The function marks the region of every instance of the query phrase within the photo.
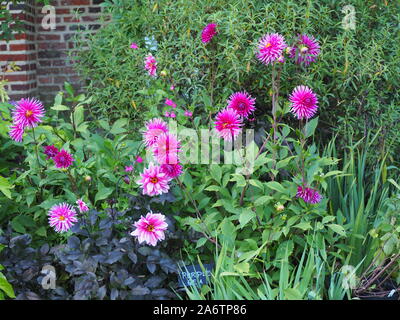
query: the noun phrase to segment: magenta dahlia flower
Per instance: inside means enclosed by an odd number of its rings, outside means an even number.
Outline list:
[[[166,122],[161,119],[157,118],[154,118],[146,123],[146,129],[143,133],[144,141],[146,146],[152,146],[157,140],[159,136],[168,132],[168,126]]]
[[[15,108],[12,113],[13,119],[14,124],[18,124],[24,127],[35,127],[41,120],[44,116],[44,109],[42,103],[38,100],[31,98],[26,99],[22,98],[15,106]]]
[[[59,151],[54,145],[50,145],[48,146],[44,146],[44,153],[47,157],[46,156],[46,160],[48,160],[56,156]]]
[[[255,98],[253,98],[246,92],[237,92],[233,94],[229,97],[228,104],[228,108],[230,108],[236,111],[238,115],[244,118],[247,118],[255,109]]]
[[[238,113],[234,110],[229,108],[224,108],[226,109],[221,110],[217,115],[214,123],[217,134],[225,140],[231,141],[235,139],[241,130],[241,126],[243,125],[242,120]]]
[[[89,209],[87,205],[82,199],[78,199],[76,202],[76,203],[78,206],[80,213],[83,213],[89,211]]]
[[[76,221],[77,223],[76,213],[74,209],[69,205],[65,203],[60,203],[62,204],[54,205],[49,211],[49,222],[50,226],[54,228],[56,232],[65,232],[69,230]]]
[[[182,166],[178,163],[174,164],[162,164],[161,167],[161,171],[166,174],[167,178],[172,179],[181,175],[183,171],[182,168]]]
[[[138,163],[142,163],[143,161],[143,160],[139,155],[136,159],[136,160]]]
[[[320,46],[316,39],[312,36],[309,36],[305,34],[301,34],[303,35],[299,35],[295,46],[291,47],[289,53],[290,58],[294,58],[296,63],[299,64],[309,65],[312,62],[316,61],[317,57],[320,53]]]
[[[259,60],[264,64],[268,65],[274,63],[276,60],[281,59],[283,51],[287,46],[283,36],[277,33],[267,34],[259,41],[258,47],[258,51],[256,55]]]
[[[307,203],[315,204],[320,202],[322,198],[322,197],[318,192],[317,190],[311,188],[300,186],[298,186],[296,197],[299,198],[301,198]]]
[[[150,245],[155,246],[157,242],[165,239],[164,231],[168,229],[168,225],[165,221],[165,216],[159,213],[155,213],[149,212],[145,217],[141,216],[142,217],[138,221],[134,223],[135,230],[130,235],[137,237],[139,243],[145,242]]]
[[[193,113],[191,111],[187,110],[185,110],[184,115],[184,116],[188,117],[192,117]]]
[[[73,156],[63,149],[61,149],[61,151],[56,154],[53,158],[54,161],[57,168],[66,168],[70,167],[75,159],[72,157]]]
[[[141,180],[138,181],[138,183],[143,189],[142,193],[151,196],[161,195],[162,193],[166,193],[169,191],[169,187],[168,183],[170,180],[165,173],[161,171],[161,166],[156,166],[150,163],[148,168],[144,169],[144,171],[141,175]]]
[[[132,172],[133,170],[133,166],[125,166],[125,172]]]
[[[217,34],[217,24],[213,23],[209,24],[202,30],[201,36],[201,39],[203,43],[207,43],[211,41],[213,37]]]
[[[174,101],[170,99],[166,99],[165,102],[165,104],[172,107],[172,108],[176,108],[177,106],[177,105]]]
[[[302,85],[296,87],[293,91],[289,98],[291,105],[290,105],[292,113],[296,115],[299,120],[304,118],[308,119],[312,117],[316,112],[318,108],[318,99],[315,93],[307,86]]]
[[[156,75],[157,66],[157,62],[156,60],[150,52],[146,57],[145,60],[145,68],[150,76],[155,77]]]
[[[180,152],[180,143],[175,135],[167,133],[160,136],[156,142],[154,143],[153,148],[154,155],[157,161],[160,165],[165,164],[175,164],[179,162],[178,157],[178,152]]]
[[[24,131],[24,127],[22,125],[18,124],[14,124],[10,126],[9,135],[14,141],[18,142],[22,142],[23,138]]]

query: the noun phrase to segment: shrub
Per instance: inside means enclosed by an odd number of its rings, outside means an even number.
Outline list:
[[[245,89],[257,99],[257,114],[269,113],[271,80],[257,62],[254,53],[257,40],[267,32],[281,32],[291,45],[297,33],[313,34],[323,46],[320,58],[311,68],[312,77],[302,73],[295,65],[286,68],[282,78],[292,78],[294,83],[305,83],[321,94],[321,120],[325,127],[321,131],[323,135],[332,130],[341,132],[343,138],[347,138],[346,132],[351,129],[354,136],[362,137],[369,131],[383,127],[382,135],[376,143],[381,151],[372,156],[378,156],[388,151],[394,156],[397,152],[399,114],[395,107],[399,104],[398,86],[399,80],[399,42],[394,33],[399,19],[393,13],[400,8],[398,3],[375,1],[284,1],[269,3],[262,1],[215,1],[205,0],[192,2],[184,1],[125,1],[121,1],[106,2],[105,6],[113,16],[113,21],[84,43],[78,57],[79,70],[90,79],[87,89],[93,96],[96,111],[104,115],[115,117],[128,114],[137,121],[144,118],[147,110],[155,107],[162,108],[162,97],[153,91],[143,95],[141,90],[151,88],[165,88],[174,83],[179,104],[195,110],[195,115],[205,119],[223,105],[232,92]],[[149,80],[144,69],[144,57],[150,51],[157,58],[159,70],[167,70],[167,76]],[[205,45],[200,42],[200,33],[204,26],[212,22],[218,23],[218,40]],[[342,21],[352,15],[348,5],[352,5],[355,11],[356,24],[354,29],[342,29]],[[130,42],[138,42],[139,50],[133,50],[129,48]],[[282,83],[282,90],[288,90],[287,83]]]

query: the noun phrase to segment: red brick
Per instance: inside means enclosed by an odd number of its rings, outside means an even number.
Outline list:
[[[4,54],[0,54],[0,61],[24,61],[28,60],[28,55],[22,54]]]
[[[52,78],[50,77],[38,77],[38,82],[41,84],[48,84],[52,83]]]
[[[13,51],[19,51],[30,50],[30,45],[26,44],[10,44],[10,50]]]
[[[47,40],[60,40],[61,38],[62,37],[58,34],[48,34],[42,33],[44,34],[39,34],[37,37],[37,39],[40,41],[45,40],[49,41]]]
[[[29,79],[28,75],[24,74],[14,75],[16,74],[6,74],[5,77],[5,79],[11,82],[21,81],[25,81],[29,80]]]

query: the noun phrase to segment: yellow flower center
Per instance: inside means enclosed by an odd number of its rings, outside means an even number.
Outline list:
[[[267,43],[265,46],[265,48],[267,48],[271,47],[271,43]]]
[[[60,217],[59,215],[59,220],[62,221],[66,220],[65,219],[65,217],[61,215]]]
[[[31,110],[27,110],[25,114],[26,116],[27,117],[28,117],[32,116],[33,112]]]
[[[152,178],[150,178],[150,182],[154,184],[156,184],[158,182],[158,178],[154,177]]]
[[[147,227],[147,231],[152,232],[153,232],[155,228],[154,227],[153,225],[148,225]]]

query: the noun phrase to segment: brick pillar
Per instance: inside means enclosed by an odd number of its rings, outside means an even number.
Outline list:
[[[56,29],[43,29],[42,21],[46,13],[42,13],[43,4],[35,4],[36,0],[27,0],[23,3],[10,7],[15,18],[23,22],[24,27],[23,34],[16,34],[16,39],[9,42],[1,41],[0,46],[0,65],[3,66],[14,61],[21,70],[5,74],[9,82],[7,89],[11,99],[16,100],[22,97],[37,97],[45,103],[52,103],[55,95],[62,90],[65,81],[69,82],[77,89],[82,89],[84,83],[78,76],[73,67],[73,60],[69,55],[69,50],[75,48],[74,37],[78,34],[85,34],[94,32],[101,27],[100,17],[101,13],[100,3],[104,0],[54,0],[49,3],[56,8]]]
[[[0,55],[0,64],[3,70],[13,62],[18,70],[10,72],[5,72],[5,79],[9,81],[6,88],[11,99],[16,100],[22,97],[31,97],[37,95],[36,70],[36,64],[37,54],[35,42],[35,17],[34,0],[30,0],[20,4],[15,5],[9,4],[9,8],[15,20],[22,21],[23,32],[15,35],[15,39],[8,42],[1,41],[0,46],[1,50]]]

